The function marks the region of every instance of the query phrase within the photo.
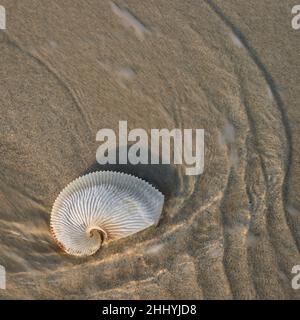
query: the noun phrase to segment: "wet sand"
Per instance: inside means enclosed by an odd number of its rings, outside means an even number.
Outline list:
[[[291,288],[292,267],[300,263],[300,198],[299,193],[300,163],[299,144],[300,136],[299,81],[300,77],[299,48],[299,33],[291,28],[291,11],[294,1],[265,0],[239,1],[235,0],[111,1],[90,0],[86,1],[1,0],[7,11],[7,29],[0,32],[0,262],[7,270],[7,290],[0,290],[1,299],[227,299],[299,299],[300,292]],[[130,172],[149,181],[167,196],[160,224],[130,237],[106,244],[95,256],[79,259],[68,256],[59,250],[49,233],[49,218],[53,202],[63,187],[82,174],[103,168],[95,164],[97,147],[96,132],[102,128],[118,129],[119,120],[127,120],[129,129],[176,128],[205,128],[205,172],[199,176],[185,176],[185,166],[162,165],[114,166],[114,170]]]

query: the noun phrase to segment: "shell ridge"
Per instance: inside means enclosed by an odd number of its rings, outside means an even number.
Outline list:
[[[100,171],[87,174],[78,178],[71,182],[61,191],[53,204],[50,221],[50,230],[55,240],[67,253],[79,256],[89,255],[95,253],[100,247],[102,242],[100,234],[97,232],[91,236],[87,233],[91,229],[102,228],[112,240],[128,236],[145,229],[154,224],[158,221],[163,207],[164,197],[159,190],[149,183],[138,177],[124,173],[109,171]]]

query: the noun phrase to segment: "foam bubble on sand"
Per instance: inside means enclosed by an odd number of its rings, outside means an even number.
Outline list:
[[[124,26],[133,28],[136,34],[140,39],[144,39],[144,37],[145,33],[149,33],[149,31],[134,15],[125,8],[121,8],[112,2],[110,2],[111,4],[112,11],[121,19]]]

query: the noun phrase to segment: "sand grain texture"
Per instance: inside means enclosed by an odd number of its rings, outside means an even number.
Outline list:
[[[0,191],[0,263],[7,269],[7,290],[0,290],[0,298],[99,299],[173,299],[299,299],[300,291],[291,289],[292,267],[300,263],[299,250],[300,246],[299,147],[300,131],[299,120],[299,34],[290,26],[292,1],[266,0],[239,1],[235,0],[174,1],[70,1],[23,0],[19,1],[2,0],[7,12],[7,31],[0,31]],[[166,195],[167,199],[160,224],[133,236],[104,246],[95,256],[84,259],[75,259],[60,252],[49,233],[49,216],[53,202],[63,187],[82,174],[95,169],[96,141],[96,132],[103,127],[117,129],[119,120],[127,120],[130,128],[205,128],[205,170],[202,176],[185,176],[185,167],[163,165],[113,166],[109,168],[132,173],[152,183]]]

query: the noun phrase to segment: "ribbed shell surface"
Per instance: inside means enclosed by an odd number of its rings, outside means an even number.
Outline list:
[[[50,225],[52,234],[57,242],[65,252],[72,255],[81,256],[93,255],[100,247],[102,242],[101,233],[107,236],[108,239],[118,239],[131,235],[144,229],[158,222],[161,214],[164,200],[162,193],[143,180],[134,176],[124,173],[108,171],[101,171],[88,174],[77,179],[70,183],[59,195],[52,208]],[[90,232],[98,229],[99,232]]]

